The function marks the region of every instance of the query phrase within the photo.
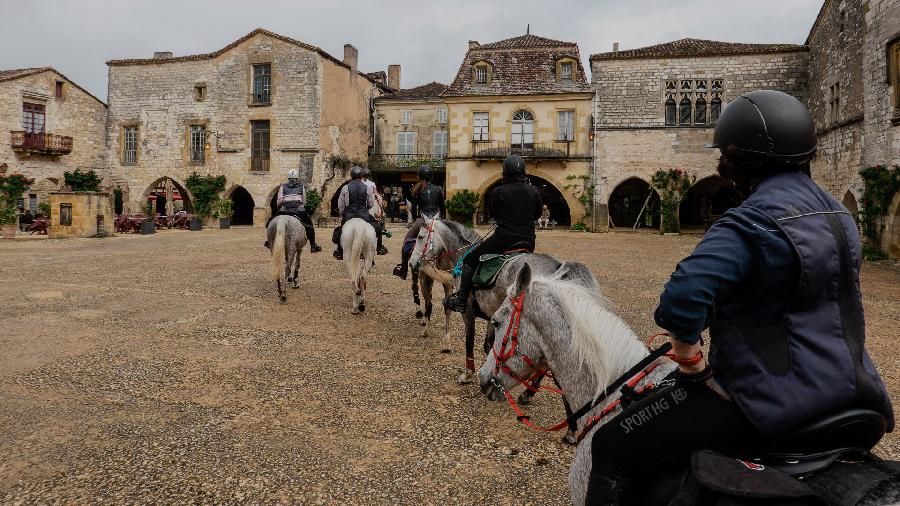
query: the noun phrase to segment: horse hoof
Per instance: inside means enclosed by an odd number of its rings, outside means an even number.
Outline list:
[[[351,310],[351,314],[359,314],[359,312],[358,308],[354,307]]]
[[[362,314],[363,311],[364,313],[366,308],[365,304],[359,304],[359,310]]]
[[[427,326],[427,321],[423,318],[420,317],[419,324],[423,327]]]
[[[415,316],[415,318],[420,319],[421,319],[424,317],[424,313],[421,311],[416,311]]]
[[[566,435],[562,437],[562,441],[564,444],[571,445],[577,445],[578,441],[577,442],[577,438],[574,433],[567,433]]]
[[[297,289],[299,288],[299,284],[295,283],[293,284],[292,285],[292,289]]]
[[[285,296],[281,296],[280,298],[280,302],[283,304],[285,304],[287,300]]]
[[[474,382],[475,378],[475,373],[468,371],[466,371],[460,375],[458,379],[458,384],[469,384]]]

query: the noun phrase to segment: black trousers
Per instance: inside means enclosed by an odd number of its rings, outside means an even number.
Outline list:
[[[498,230],[491,236],[482,242],[466,255],[463,263],[471,267],[476,267],[480,256],[486,254],[497,254],[505,252],[515,248],[523,248],[533,252],[535,246],[534,237],[527,237],[508,234]]]
[[[630,405],[621,413],[596,431],[592,440],[593,463],[586,504],[591,504],[591,488],[604,477],[614,480],[624,478],[630,479],[636,491],[645,490],[654,477],[654,471],[688,466],[691,453],[702,448],[723,452],[750,451],[762,436],[734,402],[724,400],[702,384],[676,384],[653,392]]]
[[[286,215],[294,216],[300,220],[305,229],[307,237],[311,246],[316,245],[315,234],[315,230],[310,217],[306,211],[290,212],[279,210],[276,214],[269,218],[266,223],[267,228],[269,223],[275,216]]]

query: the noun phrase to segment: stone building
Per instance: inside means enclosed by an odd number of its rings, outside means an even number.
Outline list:
[[[8,173],[21,173],[35,180],[34,184],[22,197],[21,206],[36,214],[40,203],[48,202],[49,192],[60,190],[63,183],[63,173],[77,169],[93,170],[102,176],[108,176],[105,161],[105,140],[106,104],[51,67],[0,71],[0,128],[4,133],[0,138],[0,167]],[[107,177],[106,185],[112,184]]]
[[[445,187],[445,158],[448,148],[448,109],[440,95],[448,88],[444,84],[433,82],[412,88],[404,89],[399,87],[400,65],[391,65],[387,75],[396,77],[396,81],[388,80],[388,86],[396,86],[395,91],[386,93],[375,99],[374,128],[374,147],[369,159],[369,165],[379,189],[384,193],[386,187],[391,193],[400,192],[408,198],[410,189],[417,181],[417,168],[423,164],[428,164],[434,169],[434,183]]]
[[[678,168],[693,172],[698,179],[680,208],[682,225],[702,227],[735,203],[737,197],[732,185],[715,174],[719,152],[704,147],[711,142],[716,119],[730,100],[746,92],[761,89],[776,89],[806,101],[809,53],[806,46],[789,44],[746,44],[693,39],[682,39],[652,46],[620,51],[615,43],[612,52],[594,54],[590,57],[593,87],[595,91],[595,201],[598,230],[603,230],[608,222],[619,230],[637,226],[658,227],[658,197],[650,185],[653,174],[659,169]]]
[[[552,220],[562,225],[585,221],[587,211],[579,199],[591,174],[591,104],[593,93],[582,67],[577,44],[527,34],[487,44],[472,41],[453,82],[442,95],[448,109],[449,143],[446,160],[448,196],[463,189],[479,192],[483,199],[478,218],[482,223],[489,214],[491,189],[500,181],[503,159],[510,154],[519,154],[526,159],[531,180],[540,190],[543,200],[550,208]]]
[[[347,44],[341,61],[317,47],[260,28],[212,53],[176,57],[170,52],[156,52],[152,58],[109,60],[109,109],[106,130],[109,169],[127,182],[129,205],[142,207],[152,195],[160,212],[167,198],[178,198],[166,189],[173,186],[186,198],[185,179],[193,172],[227,176],[226,196],[234,201],[234,223],[261,226],[269,214],[278,186],[285,181],[288,169],[300,169],[302,179],[326,196],[322,211],[327,214],[330,196],[345,178],[346,160],[366,159],[371,141],[370,120],[371,101],[385,88],[375,77],[357,71],[357,49]]]

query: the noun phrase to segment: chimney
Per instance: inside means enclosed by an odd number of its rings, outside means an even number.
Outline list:
[[[358,50],[353,45],[349,44],[344,44],[344,55],[343,62],[350,67],[351,71],[356,72],[358,63]]]
[[[619,49],[619,44],[620,43],[617,42],[613,43],[613,53],[616,54],[618,53]]]
[[[173,58],[173,52],[167,51],[158,51],[153,53],[153,59],[164,59]]]
[[[393,64],[388,66],[387,77],[387,86],[388,86],[394,89],[400,89],[401,83],[401,66],[398,64]]]
[[[480,46],[479,42],[474,40],[470,40],[468,43],[469,50],[475,49],[479,47]]]

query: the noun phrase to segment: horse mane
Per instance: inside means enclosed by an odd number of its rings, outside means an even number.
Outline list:
[[[598,293],[582,286],[552,276],[537,278],[532,282],[545,286],[562,307],[568,318],[572,330],[570,343],[575,352],[580,367],[586,367],[591,374],[597,378],[597,393],[603,390],[625,370],[645,356],[647,351],[629,325],[613,312],[610,301]]]
[[[442,220],[441,223],[449,229],[453,233],[460,238],[462,242],[466,242],[470,244],[480,239],[480,236],[472,229],[460,223],[450,220]]]

